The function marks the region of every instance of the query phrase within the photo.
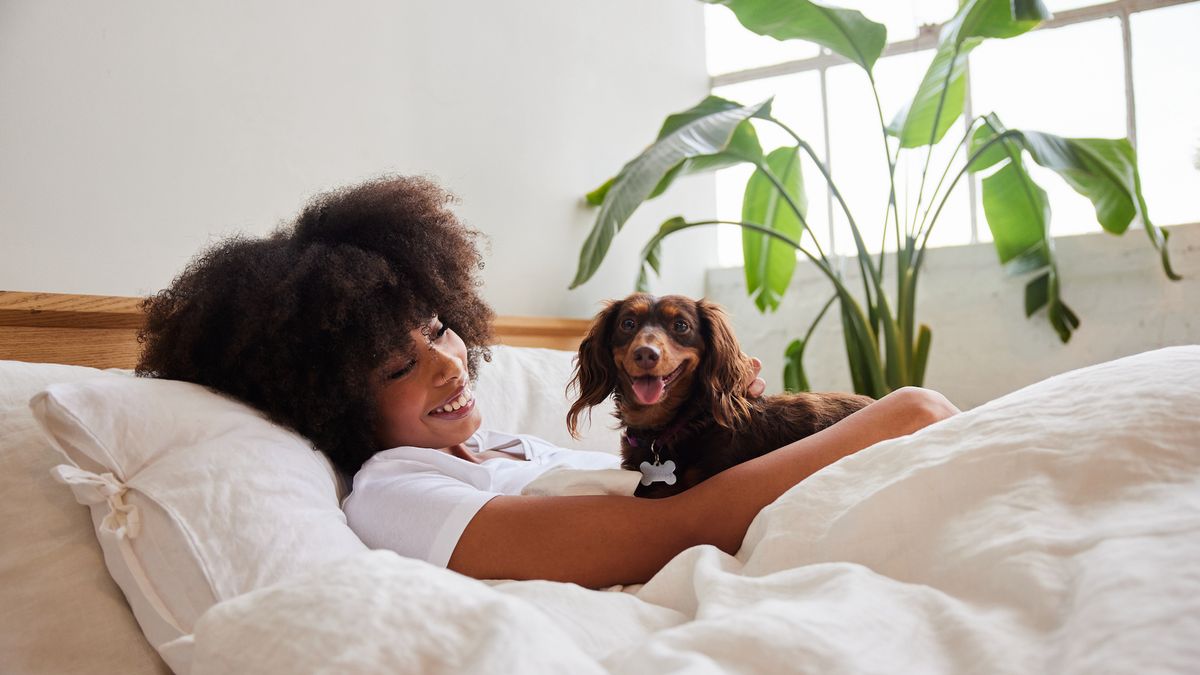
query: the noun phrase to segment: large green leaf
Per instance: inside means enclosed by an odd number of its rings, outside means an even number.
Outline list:
[[[971,159],[967,169],[976,172],[999,164],[1000,168],[982,181],[982,199],[985,217],[993,236],[993,244],[1002,263],[1009,265],[1009,273],[1021,273],[1044,268],[1052,263],[1049,230],[1051,212],[1046,193],[1029,175],[1024,162],[1024,139],[1021,132],[1008,130],[994,114],[988,114],[973,136],[971,143]]]
[[[1172,269],[1167,246],[1168,233],[1150,221],[1142,193],[1135,153],[1128,139],[1066,138],[1038,131],[1007,131],[995,115],[988,115],[972,139],[973,158],[969,166],[970,171],[980,171],[1007,159],[1013,147],[1026,150],[1037,163],[1055,172],[1074,189],[1092,202],[1098,221],[1107,232],[1122,234],[1136,221],[1146,231],[1152,244],[1159,251],[1165,274],[1174,281],[1180,278]],[[984,147],[999,134],[1007,132],[1011,137],[1003,142]]]
[[[881,54],[886,43],[886,29],[884,25],[867,19],[858,11],[828,7],[804,0],[701,0],[709,4],[724,5],[732,11],[743,26],[753,32],[780,40],[799,39],[819,44],[859,65],[869,72]]]
[[[771,152],[766,159],[767,167],[783,186],[801,212],[798,216],[772,181],[761,170],[756,170],[747,183],[744,195],[742,218],[744,222],[756,223],[777,231],[796,241],[800,241],[803,228],[801,217],[806,215],[807,201],[804,189],[798,147],[782,147]],[[748,229],[742,229],[744,262],[747,290],[761,311],[775,311],[785,293],[796,266],[797,251],[779,240]]]
[[[730,109],[722,109],[697,116],[682,124],[660,139],[623,167],[607,191],[592,229],[581,250],[578,270],[570,288],[577,287],[591,278],[603,260],[613,239],[631,215],[652,193],[655,188],[671,170],[687,159],[720,153],[728,148],[739,125],[753,116],[769,114],[771,99],[761,103]]]
[[[902,147],[918,147],[937,143],[962,113],[965,98],[966,55],[986,38],[1009,38],[1026,32],[1051,15],[1039,0],[970,0],[963,3],[954,17],[944,25],[939,36],[939,46],[914,98],[901,110],[888,128],[889,133],[899,137]]]
[[[1050,208],[1046,192],[1031,179],[1019,153],[1015,158],[982,181],[983,206],[986,219],[994,239],[994,246],[1002,263],[1020,261],[1020,268],[1012,271],[1028,271],[1049,265],[1046,246],[1050,216]]]
[[[745,162],[756,162],[762,155],[762,149],[751,121],[747,120],[739,124],[725,149],[721,152],[711,155],[704,155],[685,159],[666,173],[646,199],[651,199],[665,192],[677,177],[725,168]],[[668,116],[661,128],[656,140],[661,140],[688,123],[714,113],[743,108],[742,104],[715,96],[709,96],[698,105],[686,111]],[[616,179],[615,175],[599,187],[586,195],[587,203],[599,207]]]
[[[1140,180],[1134,149],[1127,139],[1065,138],[1041,132],[1027,131],[1021,133],[1025,147],[1037,163],[1054,171],[1074,189],[1093,203],[1098,221],[1106,231],[1122,235],[1134,221],[1141,225],[1160,254],[1165,273],[1174,281],[1180,278],[1171,267],[1167,246],[1168,233],[1155,225],[1149,219],[1140,187]]]
[[[987,115],[984,124],[972,139],[973,160],[968,166],[975,170],[999,165],[997,169],[982,181],[982,198],[985,216],[994,238],[994,248],[1010,273],[1016,274],[1041,270],[1042,274],[1027,283],[1025,297],[1026,315],[1031,315],[1043,306],[1047,306],[1047,317],[1063,342],[1067,342],[1079,322],[1075,314],[1061,299],[1053,241],[1050,235],[1050,207],[1045,191],[1032,180],[1025,165],[1024,154],[1025,134],[1006,130],[995,115]]]

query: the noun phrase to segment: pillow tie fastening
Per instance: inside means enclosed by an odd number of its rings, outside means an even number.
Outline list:
[[[123,501],[128,488],[111,473],[96,474],[68,465],[58,465],[51,470],[56,480],[69,486],[78,503],[90,506],[104,502],[108,503],[109,511],[101,521],[101,530],[114,534],[117,539],[136,538],[141,528],[141,517],[137,507]]]
[[[151,606],[163,620],[181,635],[187,634],[173,614],[166,606],[143,568],[130,543],[141,532],[141,515],[137,506],[124,502],[128,487],[109,472],[98,474],[81,469],[75,466],[63,464],[51,468],[51,473],[57,481],[69,486],[77,502],[90,507],[107,501],[109,511],[101,521],[98,533],[108,533],[114,537],[130,573]]]

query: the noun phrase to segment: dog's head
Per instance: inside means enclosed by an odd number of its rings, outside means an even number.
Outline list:
[[[709,405],[716,424],[732,428],[747,418],[749,410],[744,391],[754,375],[747,359],[742,353],[724,312],[715,304],[678,295],[658,297],[638,293],[619,301],[611,301],[595,318],[580,348],[571,385],[578,392],[567,416],[568,428],[576,436],[579,414],[613,395],[617,404],[617,414],[623,424],[634,427],[662,427],[674,419],[685,402]]]

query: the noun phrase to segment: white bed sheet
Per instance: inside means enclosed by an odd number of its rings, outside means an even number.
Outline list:
[[[736,557],[705,545],[683,552],[641,588],[613,594],[552,582],[482,583],[386,552],[367,552],[217,605],[196,623],[194,672],[330,673],[502,672],[1007,673],[1196,672],[1200,660],[1200,346],[1153,352],[1058,376],[904,438],[884,442],[828,467],[791,490],[758,515]]]

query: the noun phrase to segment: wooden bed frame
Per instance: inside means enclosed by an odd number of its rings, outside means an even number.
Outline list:
[[[0,360],[55,363],[106,368],[132,368],[136,365],[139,348],[135,335],[144,320],[140,308],[141,298],[133,297],[0,291]],[[575,350],[591,322],[581,319],[499,316],[494,325],[498,343],[514,346]]]

